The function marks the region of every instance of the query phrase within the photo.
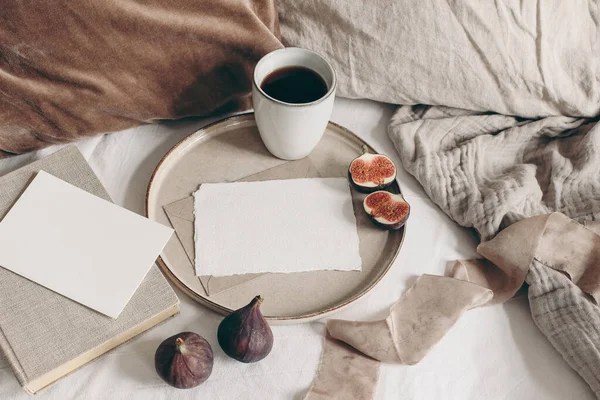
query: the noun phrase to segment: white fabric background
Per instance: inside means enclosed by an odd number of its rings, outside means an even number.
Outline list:
[[[259,363],[246,365],[227,358],[216,343],[216,329],[222,317],[196,304],[178,291],[182,303],[180,315],[76,372],[36,397],[41,400],[56,399],[284,399],[301,400],[310,386],[318,366],[324,329],[321,322],[294,326],[274,327],[275,344],[271,355]],[[383,365],[377,393],[377,399],[455,399],[459,400],[549,399],[595,399],[591,390],[567,364],[538,330],[531,319],[526,298],[520,297],[505,304],[468,311],[424,360],[416,366]],[[424,273],[443,274],[449,260],[475,257],[476,238],[471,232],[456,225],[429,200],[418,183],[403,170],[398,177],[406,198],[412,207],[404,245],[394,266],[375,289],[335,317],[366,320],[385,318],[388,309],[418,275]],[[116,203],[143,214],[145,190],[151,174],[160,158],[180,139],[209,121],[191,119],[183,121],[140,127],[80,142],[78,146]],[[204,336],[211,344],[215,353],[215,364],[211,378],[198,388],[182,391],[167,386],[156,375],[153,364],[154,350],[163,339],[184,330],[194,331]],[[349,128],[401,165],[386,132],[387,125],[395,107],[367,101],[337,99],[332,120]],[[0,355],[0,399],[30,399],[19,386],[5,360]],[[0,161],[0,175],[54,151],[46,150]]]

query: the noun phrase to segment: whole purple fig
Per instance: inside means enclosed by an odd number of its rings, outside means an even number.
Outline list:
[[[155,354],[155,367],[158,374],[166,383],[177,388],[186,389],[195,387],[206,381],[211,374],[213,366],[213,352],[211,346],[204,338],[197,334],[190,332],[183,332],[167,339],[160,344]]]
[[[273,344],[273,334],[266,320],[260,310],[260,305],[263,300],[261,296],[257,296],[246,306],[233,312],[222,321],[219,326],[217,335],[219,344],[225,353],[232,358],[245,363],[250,363],[259,361],[266,357],[271,351]]]

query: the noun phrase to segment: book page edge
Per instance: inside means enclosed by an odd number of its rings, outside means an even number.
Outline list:
[[[79,356],[64,364],[33,380],[24,386],[25,391],[34,394],[52,385],[60,379],[65,377],[112,350],[170,318],[178,314],[180,310],[179,302],[158,314],[122,333],[102,344],[85,352]]]

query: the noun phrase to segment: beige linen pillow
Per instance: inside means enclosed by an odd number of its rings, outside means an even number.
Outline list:
[[[385,102],[410,105],[419,103],[531,117],[551,115],[597,116],[600,109],[600,50],[598,44],[600,36],[600,8],[594,0],[489,1],[405,0],[314,0],[310,1],[278,0],[282,39],[285,45],[306,47],[321,53],[332,62],[339,78],[338,94],[352,98],[368,98]]]

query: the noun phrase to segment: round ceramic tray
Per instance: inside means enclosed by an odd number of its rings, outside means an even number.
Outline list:
[[[273,323],[300,323],[322,318],[344,308],[376,286],[392,265],[403,242],[405,229],[389,232],[375,228],[362,209],[363,194],[352,192],[360,244],[362,271],[319,271],[285,274],[242,275],[217,278],[195,276],[190,249],[193,232],[192,201],[190,197],[201,183],[230,182],[241,180],[260,180],[297,178],[309,176],[332,177],[347,177],[348,164],[362,152],[361,148],[364,144],[373,152],[372,148],[349,130],[330,122],[322,139],[311,155],[300,161],[289,162],[275,158],[265,148],[258,134],[253,112],[224,119],[197,131],[184,139],[172,148],[159,163],[149,183],[146,200],[146,212],[148,218],[176,228],[177,234],[172,237],[158,259],[159,266],[169,279],[194,300],[222,314],[226,314],[248,303],[250,299],[259,294],[265,299],[261,309],[267,318]],[[400,191],[396,181],[390,190],[396,193]],[[171,210],[173,204],[182,206]]]

